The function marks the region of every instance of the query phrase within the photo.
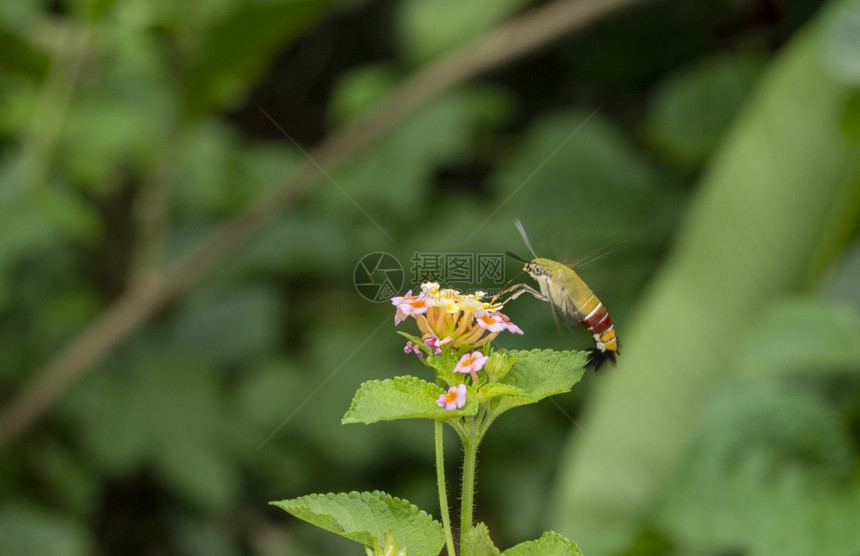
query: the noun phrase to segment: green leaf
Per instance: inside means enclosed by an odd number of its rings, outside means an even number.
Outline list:
[[[177,319],[171,338],[178,351],[191,353],[202,359],[214,362],[233,362],[244,361],[267,352],[274,344],[279,327],[281,299],[273,288],[249,287],[244,289],[210,292],[191,301]]]
[[[349,72],[339,80],[330,103],[329,116],[334,123],[341,124],[351,121],[372,107],[397,85],[397,75],[389,65],[376,64],[362,67]]]
[[[809,554],[860,554],[860,538],[857,534],[856,521],[860,511],[860,487],[849,471],[837,481],[821,468],[797,465],[791,452],[782,460],[774,460],[772,454],[760,450],[727,452],[720,446],[723,436],[731,436],[731,424],[721,422],[707,424],[690,455],[678,466],[657,515],[651,515],[672,540],[676,554],[724,554],[728,549],[745,554],[778,554],[782,556],[803,556]],[[750,421],[746,426],[750,433],[756,426]],[[772,416],[773,425],[779,425],[777,416]],[[764,415],[767,407],[759,407],[759,413]],[[846,434],[846,447],[852,443]],[[831,410],[830,419],[837,418]],[[848,459],[849,467],[855,458]]]
[[[329,3],[324,1],[308,0],[256,1],[236,3],[235,8],[212,26],[198,50],[199,56],[193,63],[186,91],[186,111],[192,118],[201,116],[213,109],[233,104],[252,86],[277,48],[284,46],[324,15]]]
[[[831,372],[848,371],[860,368],[860,316],[843,302],[811,298],[791,298],[778,301],[758,318],[753,319],[750,332],[745,337],[737,357],[740,370],[749,376],[779,375],[783,376],[813,369]]]
[[[356,394],[349,409],[343,418],[341,423],[363,423],[368,424],[380,421],[421,418],[448,420],[455,417],[474,416],[477,412],[477,403],[471,390],[467,396],[467,402],[464,408],[450,411],[437,405],[436,400],[445,391],[440,387],[412,376],[403,376],[384,380],[374,380],[363,383]]]
[[[536,402],[547,397],[569,391],[582,377],[584,373],[583,365],[587,356],[586,352],[542,350],[535,349],[530,351],[511,350],[508,354],[517,360],[501,384],[516,388],[522,393],[513,393],[500,399],[501,412],[517,406]]]
[[[478,120],[484,117],[484,101],[489,95],[486,88],[454,90],[430,102],[410,117],[399,123],[386,137],[335,172],[334,177],[341,188],[325,187],[314,193],[315,201],[325,204],[326,209],[347,218],[355,218],[365,224],[363,216],[356,209],[354,203],[366,208],[371,216],[384,215],[388,219],[410,227],[415,225],[415,219],[401,209],[426,196],[435,174],[443,165],[459,162],[473,147]]]
[[[238,491],[232,461],[227,458],[221,443],[224,419],[215,375],[195,359],[182,357],[153,344],[144,344],[142,349],[128,351],[122,359],[122,365],[104,368],[83,385],[69,403],[70,416],[81,432],[81,442],[95,464],[108,473],[128,473],[144,465],[151,465],[165,484],[188,500],[203,508],[216,509],[228,506]]]
[[[462,556],[500,556],[500,551],[491,540],[487,526],[482,522],[471,528],[465,537],[463,546],[461,548],[462,552]]]
[[[555,112],[534,122],[521,139],[521,148],[500,162],[499,168],[490,179],[490,186],[499,198],[517,195],[517,203],[507,207],[494,219],[504,223],[502,231],[510,236],[510,242],[519,240],[511,223],[515,217],[522,217],[539,253],[560,260],[571,260],[634,232],[639,234],[645,227],[653,227],[655,222],[673,200],[673,193],[666,188],[665,179],[656,172],[651,163],[626,136],[622,130],[597,109],[570,109]],[[558,238],[559,233],[563,234],[563,252],[548,250],[546,241],[537,242],[536,238]],[[576,221],[575,227],[568,224],[572,218]],[[562,188],[557,184],[572,184]]]
[[[545,533],[538,539],[521,543],[503,552],[503,556],[528,556],[536,554],[544,556],[584,556],[576,543],[555,532],[550,531]]]
[[[445,541],[442,525],[428,514],[406,501],[378,491],[363,492],[316,494],[270,503],[301,519],[328,531],[338,534],[372,548],[376,542],[384,546],[386,534],[392,533],[399,547],[406,549],[409,556],[436,556],[440,551]]]
[[[845,134],[848,139],[856,143],[860,143],[860,92],[854,92],[849,98],[846,103],[845,110],[842,121],[842,127]]]
[[[630,518],[641,515],[679,468],[680,459],[698,435],[706,395],[733,375],[737,349],[751,329],[750,316],[766,312],[770,304],[821,279],[831,256],[843,247],[857,221],[859,152],[838,127],[849,90],[822,70],[818,53],[821,26],[814,26],[799,35],[773,63],[730,130],[705,174],[677,235],[679,240],[637,307],[637,319],[624,335],[624,353],[616,372],[608,373],[583,425],[597,444],[579,435],[566,446],[553,522],[559,530],[576,528],[578,540],[590,550],[612,553],[606,542],[625,532]]]
[[[825,67],[830,70],[833,76],[846,84],[854,86],[860,85],[860,0],[848,0],[838,4],[828,15],[822,38],[821,51]]]
[[[657,145],[669,156],[685,167],[697,167],[702,164],[719,143],[732,120],[756,82],[761,72],[761,62],[757,59],[730,56],[704,61],[668,80],[661,86],[654,98],[650,110],[650,132]]]
[[[468,2],[461,2],[457,0],[408,0],[398,5],[399,28],[401,32],[401,41],[408,57],[415,62],[424,62],[456,46],[463,44],[528,3],[528,0],[475,0]]]
[[[38,556],[45,555],[68,556],[83,556],[94,552],[86,529],[70,517],[51,513],[31,505],[21,505],[5,504],[0,510],[0,536],[3,554],[14,554],[20,556]]]

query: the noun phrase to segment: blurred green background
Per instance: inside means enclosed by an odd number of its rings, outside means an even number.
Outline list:
[[[553,528],[577,541],[587,555],[860,555],[860,237],[860,1],[767,0],[673,1],[633,3],[495,70],[472,77],[423,105],[311,190],[297,195],[279,215],[187,288],[183,285],[127,337],[120,338],[26,430],[0,444],[0,554],[296,555],[361,553],[361,549],[289,517],[266,502],[316,492],[382,489],[437,515],[430,423],[339,424],[361,381],[424,371],[403,352],[390,305],[363,300],[353,285],[354,267],[366,253],[389,252],[402,263],[409,288],[414,253],[527,253],[512,223],[521,217],[539,254],[568,262],[622,240],[580,272],[609,308],[622,343],[622,362],[556,400],[578,425],[549,403],[507,414],[488,435],[480,455],[476,514],[504,548]],[[7,428],[20,416],[9,409],[42,370],[125,292],[141,287],[255,203],[290,185],[311,149],[382,102],[403,81],[515,15],[544,7],[524,0],[208,0],[194,3],[134,0],[19,0],[0,3],[0,421]],[[526,335],[499,339],[501,347],[585,348],[591,340],[557,328],[546,305],[523,297],[506,310]],[[449,478],[458,471],[455,439],[449,438]],[[140,314],[148,299],[122,309]],[[520,265],[507,260],[509,279]],[[495,284],[453,284],[463,289]]]

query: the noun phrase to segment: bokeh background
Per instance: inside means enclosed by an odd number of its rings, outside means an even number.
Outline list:
[[[550,527],[577,541],[588,555],[860,555],[860,247],[857,225],[860,208],[860,2],[803,0],[629,1],[616,8],[596,0],[573,2],[586,15],[552,42],[527,49],[401,110],[391,103],[422,96],[399,87],[440,67],[462,68],[493,29],[551,6],[526,0],[209,0],[198,2],[126,0],[18,0],[0,5],[0,555],[359,554],[362,548],[321,532],[267,505],[267,501],[320,492],[381,489],[436,514],[431,423],[339,424],[360,382],[424,370],[403,352],[390,304],[367,302],[353,287],[354,266],[368,253],[388,252],[401,262],[410,288],[414,253],[527,253],[512,221],[522,219],[539,254],[566,261],[598,253],[580,272],[611,310],[622,344],[622,363],[555,399],[576,424],[549,402],[509,413],[490,431],[480,455],[476,517],[487,523],[501,548],[535,537]],[[590,341],[556,326],[546,305],[524,296],[506,310],[526,335],[498,339],[502,347],[586,348]],[[449,436],[448,477],[458,471],[456,442]],[[519,264],[507,260],[507,279],[516,276]],[[368,137],[361,149],[342,137]],[[499,285],[458,282],[461,289]]]

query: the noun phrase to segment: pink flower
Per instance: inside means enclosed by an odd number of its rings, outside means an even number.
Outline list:
[[[448,391],[440,395],[436,403],[441,407],[451,410],[459,409],[465,406],[467,389],[464,383],[459,385],[450,387]]]
[[[423,358],[423,354],[418,346],[411,341],[407,341],[406,345],[404,348],[404,353],[408,354],[413,352],[419,358]]]
[[[504,321],[506,329],[510,332],[517,334],[524,335],[523,331],[516,325],[512,323],[508,317],[502,313],[498,312],[496,314]]]
[[[490,332],[500,332],[507,328],[505,322],[501,317],[501,313],[482,309],[474,312],[474,316],[479,327]]]
[[[478,381],[477,371],[482,369],[489,357],[478,351],[473,351],[462,356],[454,368],[454,372],[459,373],[470,374],[474,382]]]
[[[437,355],[441,354],[442,350],[441,349],[441,343],[437,335],[432,335],[425,339],[424,342],[426,346],[434,350],[434,353]]]
[[[392,304],[396,306],[397,310],[395,316],[395,325],[400,324],[407,316],[426,313],[431,305],[431,299],[422,292],[416,296],[411,295],[413,291],[409,290],[405,296],[393,297],[391,300]]]

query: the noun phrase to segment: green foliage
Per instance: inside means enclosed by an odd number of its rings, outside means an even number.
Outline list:
[[[400,548],[405,548],[410,556],[437,555],[445,542],[441,525],[429,515],[406,501],[378,491],[305,496],[298,498],[271,503],[298,518],[372,548],[377,544],[385,545],[385,535],[392,534]]]
[[[505,18],[527,3],[525,0],[477,0],[465,3],[454,0],[407,0],[400,4],[398,11],[401,40],[405,53],[413,63],[424,62],[448,50],[461,45]],[[443,20],[445,25],[439,25]]]
[[[462,552],[465,556],[524,556],[537,554],[549,556],[583,556],[581,551],[575,543],[554,532],[546,532],[538,539],[521,543],[511,548],[501,552],[496,548],[489,536],[489,532],[485,524],[479,522],[469,533],[466,539],[466,543],[463,547]]]
[[[400,419],[426,418],[444,420],[458,419],[465,416],[471,417],[476,415],[479,402],[489,402],[489,416],[493,419],[502,413],[515,407],[536,403],[544,398],[569,391],[582,378],[584,371],[583,366],[586,356],[584,352],[558,352],[537,349],[531,351],[493,352],[497,359],[508,358],[512,361],[510,371],[496,377],[490,377],[491,383],[482,383],[478,388],[470,387],[465,407],[451,411],[436,405],[436,399],[445,392],[440,387],[412,376],[402,376],[381,381],[370,381],[362,384],[343,419],[343,423],[368,423]],[[436,360],[447,360],[449,367],[453,367],[457,357],[440,357]],[[455,378],[452,373],[440,370],[438,375]],[[497,363],[502,367],[507,367],[509,363]]]
[[[827,17],[821,47],[821,53],[824,65],[831,71],[834,76],[844,83],[855,87],[860,86],[860,62],[857,57],[860,52],[860,3],[856,0],[849,0],[838,3],[830,12]]]
[[[628,543],[638,529],[634,516],[670,487],[692,442],[704,434],[701,428],[710,394],[737,374],[740,345],[760,359],[772,356],[770,364],[750,363],[749,372],[772,372],[780,366],[818,368],[853,366],[857,319],[834,307],[798,310],[818,328],[810,338],[810,323],[793,324],[797,333],[788,332],[783,322],[772,333],[780,337],[780,348],[761,336],[758,319],[786,296],[820,281],[825,262],[842,248],[858,216],[858,152],[837,126],[850,91],[823,72],[818,55],[823,28],[819,25],[800,35],[772,67],[724,140],[706,172],[670,260],[638,308],[639,317],[623,338],[624,356],[618,372],[607,379],[584,426],[597,442],[570,442],[554,521],[562,531],[576,523],[577,537],[590,554],[612,554]],[[720,411],[719,429],[737,428],[749,435],[726,443],[722,451],[738,459],[745,449],[757,454],[762,473],[773,460],[842,476],[857,456],[845,452],[845,432],[839,418],[817,404],[808,404],[794,394],[776,396],[766,388],[728,401],[735,410],[742,404],[749,412]],[[749,548],[751,554],[778,554],[779,534],[806,535],[810,529],[794,529],[791,520],[781,520],[775,504],[771,513],[773,542],[766,551],[737,529],[731,545]],[[764,502],[764,492],[748,490],[740,506]],[[719,489],[721,474],[705,472],[708,481]],[[833,324],[836,328],[823,346],[813,340],[828,335]],[[797,543],[807,548],[819,534]],[[790,357],[806,345],[805,358]],[[850,544],[833,553],[851,553]],[[764,417],[774,405],[780,412]],[[753,421],[741,426],[742,414]],[[818,361],[808,352],[814,345]],[[750,525],[752,511],[743,523]]]
[[[195,56],[191,64],[185,98],[185,111],[192,119],[217,108],[232,105],[246,93],[248,86],[256,81],[274,50],[304,31],[321,16],[326,13],[329,2],[321,0],[289,0],[267,1],[255,0],[251,2],[238,2],[207,30],[199,45],[195,45]]]
[[[461,409],[450,411],[436,405],[436,399],[445,391],[435,385],[412,376],[401,376],[393,379],[363,383],[356,394],[349,409],[341,421],[345,424],[352,423],[371,423],[399,419],[427,418],[444,420],[466,416],[474,416],[478,409],[477,401],[471,396],[467,397],[467,404]]]
[[[82,556],[91,553],[92,547],[83,528],[72,519],[52,514],[30,506],[8,505],[0,511],[0,536],[3,540],[3,549],[4,553],[26,556],[50,555],[65,556]]]
[[[142,465],[152,465],[160,477],[193,503],[203,508],[224,508],[233,500],[238,485],[233,467],[224,456],[223,433],[217,386],[200,363],[188,358],[150,348],[145,355],[131,358],[135,365],[103,373],[82,388],[81,394],[71,402],[70,417],[81,429],[81,441],[100,469],[112,474],[126,473]]]
[[[377,387],[415,363],[390,332],[390,308],[365,303],[352,286],[353,267],[367,252],[388,251],[402,263],[410,288],[414,253],[526,253],[511,221],[522,217],[540,254],[569,262],[626,238],[580,272],[610,310],[623,345],[620,367],[593,377],[557,401],[590,437],[560,466],[556,458],[572,425],[548,402],[499,421],[482,444],[476,521],[490,523],[499,547],[538,536],[552,516],[550,497],[583,508],[577,517],[559,513],[555,527],[598,556],[597,536],[625,554],[700,553],[744,545],[751,554],[776,553],[780,537],[815,554],[855,552],[849,518],[856,514],[857,370],[860,244],[844,249],[856,232],[858,192],[849,163],[860,129],[856,66],[856,1],[839,2],[826,17],[826,31],[783,53],[783,45],[819,7],[815,0],[784,3],[765,19],[742,4],[671,1],[620,10],[531,55],[460,85],[418,110],[358,156],[326,177],[198,284],[159,310],[14,443],[0,447],[0,553],[341,554],[347,541],[265,513],[258,502],[274,492],[326,492],[370,483],[432,509],[432,449],[414,420],[374,427],[343,427],[338,419],[362,383]],[[314,0],[15,1],[0,2],[0,409],[25,391],[36,376],[131,285],[151,276],[294,176],[304,157],[263,114],[262,108],[306,150],[380,103],[421,65],[447,55],[514,14],[539,7],[519,0],[365,2]],[[546,304],[524,297],[505,308],[527,335],[500,340],[472,402],[509,406],[535,401],[572,383],[589,334],[558,332]],[[555,356],[569,372],[547,376],[538,360],[515,362],[515,350],[540,346],[570,353]],[[425,355],[424,362],[448,384],[456,354]],[[621,383],[666,411],[652,414],[631,398],[611,393]],[[425,377],[430,410],[452,416],[434,404],[442,386]],[[592,533],[596,521],[614,521],[625,534]],[[734,542],[755,516],[768,530]],[[645,489],[665,504],[636,504]],[[507,259],[505,281],[514,278],[521,265]],[[663,466],[675,454],[688,454],[682,466]],[[460,285],[498,289],[504,282]],[[827,537],[809,549],[815,531]]]
[[[756,82],[761,70],[761,60],[749,57],[728,57],[708,60],[686,70],[664,83],[661,89],[654,95],[651,110],[651,127],[656,145],[669,157],[685,167],[697,167],[704,163],[722,138],[729,125]]]
[[[582,556],[582,553],[575,543],[554,532],[546,532],[537,540],[525,542],[505,551],[504,554],[508,556],[523,556],[531,554],[541,554],[559,556]]]
[[[460,547],[463,555],[478,556],[499,556],[501,553],[495,546],[492,541],[487,526],[483,523],[478,523],[469,531],[464,540],[464,544]]]

